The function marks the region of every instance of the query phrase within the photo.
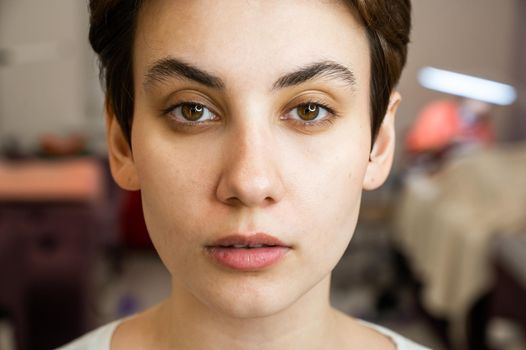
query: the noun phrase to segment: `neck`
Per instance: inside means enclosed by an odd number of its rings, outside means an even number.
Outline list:
[[[154,315],[155,329],[159,330],[156,339],[169,339],[166,348],[187,349],[255,349],[259,350],[274,349],[313,349],[326,348],[327,342],[334,330],[335,312],[330,306],[329,297],[330,275],[309,291],[283,310],[268,316],[253,318],[235,318],[216,311],[209,308],[179,286],[174,285],[171,297],[158,307]]]

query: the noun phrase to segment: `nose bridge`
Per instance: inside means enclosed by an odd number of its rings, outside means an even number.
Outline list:
[[[267,124],[260,121],[251,120],[236,123],[235,127],[231,130],[232,134],[229,141],[232,143],[231,154],[234,159],[236,165],[247,170],[256,171],[256,172],[263,171],[264,164],[263,163],[264,158],[271,156],[271,149],[269,146],[271,139],[271,134],[268,129],[270,128]]]
[[[233,118],[227,132],[223,167],[217,190],[217,195],[220,200],[230,205],[239,205],[251,207],[260,206],[266,206],[281,199],[283,189],[279,169],[279,161],[273,140],[272,126],[268,118],[258,116],[254,115],[244,115],[239,118]]]

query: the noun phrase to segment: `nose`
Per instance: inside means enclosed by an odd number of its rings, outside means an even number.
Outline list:
[[[249,207],[249,208],[264,207],[277,203],[283,198],[284,188],[279,168],[278,152],[269,132],[265,132],[262,128],[239,127],[230,131],[226,141],[221,174],[219,180],[216,191],[217,198],[222,202],[230,206]]]

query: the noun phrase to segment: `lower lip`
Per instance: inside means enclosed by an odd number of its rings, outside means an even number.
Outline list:
[[[206,248],[215,261],[224,266],[231,269],[243,271],[253,271],[265,269],[279,262],[291,248],[280,246],[256,248],[247,249],[243,248],[235,248],[214,246]]]

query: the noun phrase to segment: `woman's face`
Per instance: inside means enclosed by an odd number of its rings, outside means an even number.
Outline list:
[[[391,162],[380,171],[370,160],[369,51],[365,32],[345,5],[335,1],[308,1],[159,0],[146,2],[140,14],[134,47],[133,64],[135,96],[135,111],[131,138],[132,152],[128,151],[115,121],[110,118],[110,152],[114,176],[124,188],[141,188],[145,219],[155,246],[172,276],[174,286],[182,293],[211,308],[236,317],[256,317],[272,314],[287,307],[328,278],[352,237],[357,218],[362,188],[367,181],[372,188],[381,182]],[[274,237],[280,242],[268,242],[268,236]],[[257,248],[261,244],[278,246]]]

